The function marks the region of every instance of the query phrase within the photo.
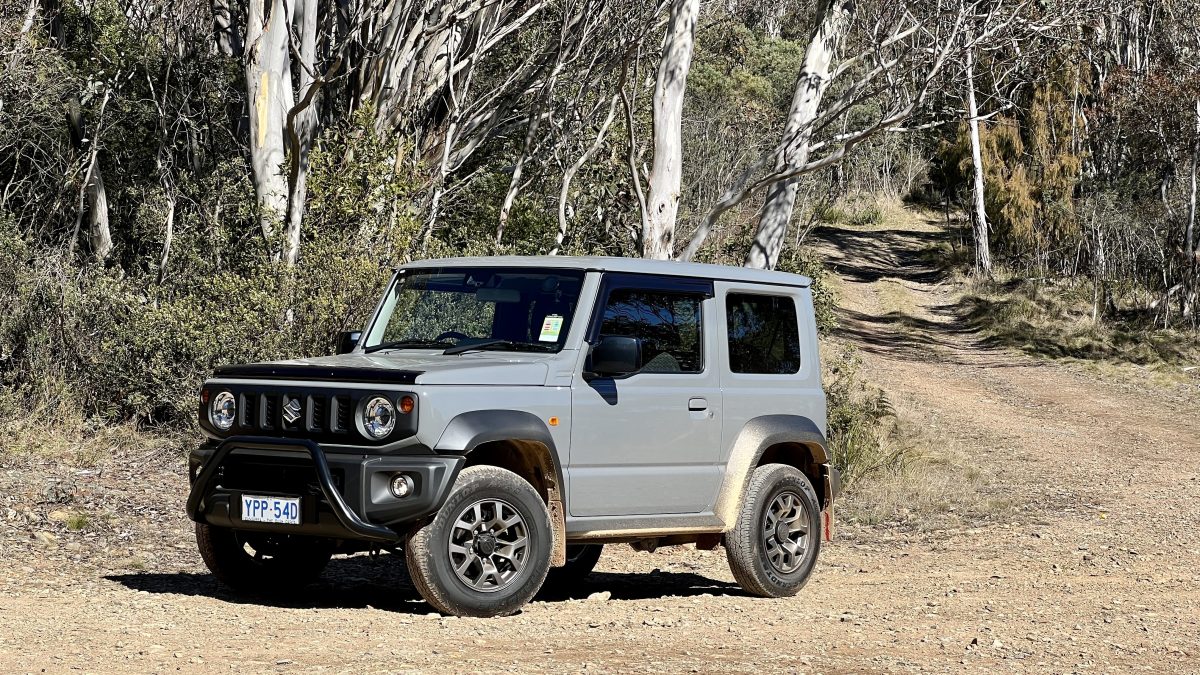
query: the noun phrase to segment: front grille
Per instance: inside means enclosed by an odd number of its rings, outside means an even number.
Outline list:
[[[363,397],[375,395],[375,392],[329,388],[293,389],[282,387],[251,385],[209,385],[210,389],[224,388],[234,392],[238,405],[238,414],[235,428],[221,436],[242,435],[310,439],[318,442],[339,445],[383,445],[414,435],[417,428],[417,412],[398,417],[396,430],[384,441],[365,438],[358,430],[355,418],[357,408]],[[208,410],[201,408],[201,423],[208,423]],[[389,394],[393,399],[401,394]]]
[[[265,394],[261,396],[261,403],[262,411],[259,428],[263,430],[275,430],[278,410],[277,402],[278,396],[271,394]]]
[[[310,403],[306,419],[306,423],[309,430],[315,432],[320,432],[325,430],[328,426],[328,411],[327,398],[323,396],[309,396]]]
[[[341,433],[348,432],[352,427],[351,412],[352,414],[352,405],[348,396],[334,396],[333,401],[335,412],[333,416],[334,423],[332,427],[333,431]]]

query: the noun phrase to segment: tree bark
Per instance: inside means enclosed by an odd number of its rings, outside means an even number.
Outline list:
[[[251,107],[250,122],[250,149],[252,174],[259,210],[260,227],[271,257],[278,260],[279,254],[275,239],[279,223],[287,214],[289,186],[282,170],[285,157],[284,136],[285,116],[293,98],[288,47],[289,11],[291,4],[280,0],[250,0],[247,25],[246,78],[248,99]]]
[[[1190,179],[1189,213],[1186,227],[1185,246],[1185,252],[1189,259],[1188,264],[1192,267],[1196,267],[1197,248],[1195,237],[1195,228],[1197,213],[1197,165],[1200,160],[1200,98],[1195,101],[1195,116],[1196,128],[1192,143],[1192,155]]]
[[[211,5],[215,42],[218,53],[230,57],[240,57],[243,52],[242,38],[231,9],[231,0],[212,0]]]
[[[299,56],[301,62],[298,67],[301,100],[296,106],[303,106],[290,121],[288,133],[292,143],[292,158],[288,181],[288,219],[283,251],[283,259],[288,266],[295,265],[299,254],[302,224],[306,203],[306,184],[310,155],[317,125],[317,107],[313,99],[313,88],[320,86],[315,77],[317,19],[318,9],[316,0],[301,0],[295,3],[295,20],[300,37]]]
[[[814,19],[815,27],[805,54],[804,64],[798,77],[783,137],[783,152],[779,155],[775,170],[780,173],[807,164],[813,122],[817,116],[822,98],[831,79],[830,69],[834,56],[852,21],[855,10],[854,0],[819,0]],[[744,261],[746,267],[774,269],[780,255],[794,208],[798,178],[792,178],[769,185],[754,239]]]
[[[78,238],[85,209],[88,217],[88,240],[92,253],[101,261],[106,260],[113,248],[109,219],[107,195],[99,163],[100,133],[104,112],[111,95],[111,90],[107,90],[102,101],[90,139],[86,134],[81,107],[78,98],[72,97],[68,102],[67,116],[71,139],[76,151],[82,151],[84,141],[90,143],[83,185],[80,190],[74,230],[70,246],[71,253]]]
[[[674,252],[674,236],[682,176],[682,141],[681,134],[682,112],[687,79],[694,49],[694,33],[699,10],[699,0],[673,0],[663,50],[659,65],[654,95],[653,120],[654,151],[652,169],[648,180],[647,207],[648,212],[647,225],[642,234],[644,257],[657,259],[670,259]]]
[[[88,186],[89,220],[89,241],[93,255],[100,261],[107,260],[114,246],[109,225],[109,212],[106,189],[99,165],[99,157],[97,152],[93,152],[91,159],[93,166],[91,173],[91,180]]]
[[[967,49],[966,55],[967,97],[969,118],[968,122],[972,156],[973,178],[973,200],[972,204],[976,250],[976,271],[989,279],[992,273],[984,188],[984,172],[982,163],[978,113],[974,82],[974,58],[973,49]]]

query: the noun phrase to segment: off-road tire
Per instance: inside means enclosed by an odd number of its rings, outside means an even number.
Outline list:
[[[439,612],[456,616],[489,617],[512,614],[532,599],[541,587],[550,566],[553,533],[546,505],[533,487],[514,472],[492,466],[475,466],[464,469],[459,475],[447,499],[433,519],[414,529],[408,535],[405,549],[406,563],[416,588],[423,598]],[[451,537],[463,536],[464,529],[455,525],[478,503],[490,504],[503,503],[520,515],[527,543],[522,563],[512,576],[495,590],[486,591],[474,589],[456,573],[452,558]],[[497,541],[493,538],[493,548],[502,548]]]
[[[195,529],[198,549],[206,565],[219,582],[240,593],[258,595],[282,595],[294,592],[318,580],[333,554],[333,546],[326,540],[314,538],[249,532],[197,523]],[[257,556],[246,549],[247,544],[256,550]]]
[[[551,568],[543,585],[549,588],[568,591],[581,582],[593,571],[603,551],[603,544],[567,544],[566,549],[567,562],[564,566]]]
[[[724,535],[723,542],[731,570],[739,585],[747,592],[762,597],[784,597],[794,595],[804,586],[812,572],[819,554],[821,541],[820,512],[819,501],[809,479],[796,468],[781,464],[767,464],[754,470],[750,477],[738,517],[733,529]],[[805,511],[796,521],[807,520],[806,546],[795,569],[784,573],[769,559],[767,548],[768,534],[764,532],[769,512],[778,497],[790,500],[789,495],[794,496]]]

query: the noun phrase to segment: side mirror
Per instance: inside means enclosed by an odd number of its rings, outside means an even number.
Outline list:
[[[621,336],[606,336],[601,338],[599,342],[593,345],[589,356],[587,370],[591,373],[598,376],[615,376],[632,374],[640,370],[642,358],[642,341],[637,338]]]
[[[354,350],[361,338],[361,331],[347,331],[338,333],[336,348],[336,354],[343,354],[351,352]]]

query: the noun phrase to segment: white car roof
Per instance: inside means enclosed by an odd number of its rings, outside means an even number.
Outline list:
[[[811,286],[811,279],[805,276],[777,271],[709,264],[635,258],[610,257],[534,256],[487,256],[483,257],[464,257],[422,260],[403,265],[400,269],[415,269],[462,266],[479,267],[523,267],[549,269],[578,269],[592,271],[651,274],[730,281],[806,287]]]

